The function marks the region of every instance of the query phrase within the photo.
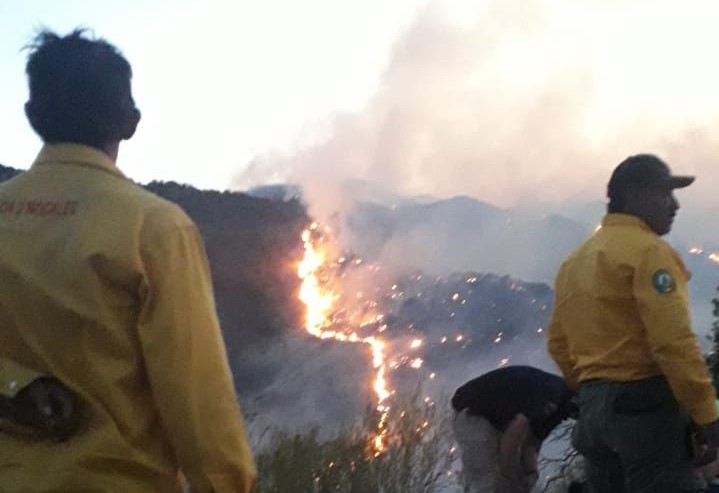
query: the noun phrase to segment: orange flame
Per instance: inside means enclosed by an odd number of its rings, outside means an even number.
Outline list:
[[[380,415],[377,432],[371,441],[375,457],[379,455],[386,449],[387,432],[386,425],[390,408],[385,403],[390,394],[385,376],[386,370],[385,343],[373,336],[362,337],[352,330],[340,331],[330,329],[332,324],[331,319],[338,296],[323,287],[319,277],[319,271],[327,262],[326,253],[318,250],[312,242],[312,232],[318,228],[317,223],[313,223],[309,229],[303,231],[302,238],[304,249],[304,257],[298,266],[298,275],[302,281],[299,298],[306,306],[305,328],[309,334],[321,339],[331,339],[342,342],[360,343],[369,345],[372,353],[372,362],[375,373],[373,388],[377,398],[377,404],[376,409]],[[376,317],[374,321],[381,320],[381,315]]]
[[[706,252],[703,248],[699,247],[693,247],[688,250],[689,254],[698,256],[701,255],[705,256],[707,259],[714,263],[719,264],[719,252]]]

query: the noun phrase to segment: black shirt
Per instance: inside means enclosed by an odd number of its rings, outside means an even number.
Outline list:
[[[474,379],[461,386],[455,393],[451,401],[454,409],[459,412],[465,409],[471,414],[485,417],[497,430],[504,431],[517,414],[521,413],[527,417],[534,435],[543,441],[556,426],[570,415],[572,393],[561,377],[529,366],[509,366],[492,371]]]

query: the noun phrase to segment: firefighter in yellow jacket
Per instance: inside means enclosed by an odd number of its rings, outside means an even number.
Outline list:
[[[52,491],[135,492],[178,492],[178,476],[183,473],[195,493],[249,493],[254,483],[255,470],[218,325],[204,247],[195,225],[178,207],[147,192],[124,177],[115,164],[120,141],[131,138],[141,117],[131,97],[131,66],[111,44],[76,31],[64,37],[46,31],[39,34],[31,48],[26,69],[31,93],[25,111],[33,128],[45,142],[31,169],[0,186],[0,395],[10,401],[27,386],[42,379],[59,382],[76,397],[82,414],[77,430],[63,441],[18,434],[0,424],[0,488],[4,493]]]
[[[555,307],[549,331],[549,350],[570,385],[579,389],[579,418],[573,437],[577,449],[585,456],[589,491],[594,493],[703,491],[703,485],[694,470],[694,462],[709,462],[716,453],[719,440],[715,391],[690,324],[687,287],[689,275],[676,251],[659,237],[668,233],[679,205],[672,191],[692,184],[693,177],[673,176],[665,163],[655,156],[643,154],[629,157],[614,170],[608,185],[609,206],[600,228],[564,262],[557,276]],[[691,429],[697,430],[702,446],[692,458]]]

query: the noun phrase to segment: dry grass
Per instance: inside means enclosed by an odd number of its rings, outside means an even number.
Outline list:
[[[430,493],[458,491],[456,472],[451,470],[454,460],[450,418],[447,406],[425,403],[418,392],[408,397],[395,401],[388,422],[389,445],[383,453],[375,457],[368,441],[376,429],[378,417],[371,409],[362,424],[354,428],[346,428],[329,438],[322,438],[317,429],[302,433],[272,430],[269,443],[257,456],[259,478],[257,493]]]

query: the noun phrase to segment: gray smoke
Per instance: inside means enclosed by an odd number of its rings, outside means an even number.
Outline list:
[[[698,174],[696,185],[677,193],[683,207],[671,239],[685,254],[690,246],[719,250],[719,208],[713,183],[719,183],[718,137],[719,117],[697,116],[689,103],[709,61],[689,54],[706,53],[707,33],[673,38],[674,49],[667,49],[667,32],[691,33],[669,9],[643,0],[616,2],[586,0],[558,7],[555,2],[536,0],[493,0],[474,23],[455,25],[442,16],[439,2],[431,2],[396,42],[378,87],[361,112],[333,115],[293,152],[258,155],[235,180],[240,189],[267,183],[279,177],[299,186],[313,216],[337,227],[346,248],[399,272],[417,269],[437,275],[466,270],[494,272],[550,283],[562,258],[595,228],[603,213],[605,184],[614,166],[628,155],[643,152],[657,153],[679,173]],[[719,280],[719,267],[705,260],[693,259],[690,266],[695,272],[695,315],[698,332],[705,332],[710,319],[709,301]],[[467,367],[450,369],[440,382],[444,390],[497,365],[498,354]],[[517,341],[511,345],[512,363],[528,363],[551,369],[542,347]],[[433,200],[457,197],[438,209],[430,207]],[[626,51],[626,58],[611,67],[606,60]],[[562,20],[564,9],[575,16]],[[670,91],[669,76],[678,86]],[[652,17],[649,8],[663,15]]]
[[[456,26],[442,17],[440,3],[430,3],[397,41],[378,88],[360,113],[335,115],[308,141],[291,154],[258,155],[236,181],[240,187],[262,183],[271,177],[284,176],[288,181],[300,184],[316,216],[325,218],[352,205],[345,186],[349,180],[360,180],[405,196],[430,195],[440,198],[466,194],[502,206],[536,207],[602,199],[606,181],[612,168],[627,155],[639,152],[654,152],[666,158],[677,170],[698,173],[701,178],[686,196],[688,204],[705,207],[717,204],[711,185],[719,173],[714,151],[717,119],[693,118],[659,107],[651,113],[643,113],[642,90],[629,83],[643,72],[652,73],[657,52],[640,52],[655,37],[658,51],[665,36],[655,27],[632,41],[621,38],[622,30],[613,33],[628,43],[624,71],[610,71],[599,55],[610,49],[603,19],[630,20],[646,2],[611,3],[592,1],[577,2],[578,15],[596,11],[598,26],[577,26],[549,1],[503,0],[488,2],[484,13],[470,26]],[[684,45],[666,55],[667,69],[703,41],[682,37]],[[692,94],[690,85],[683,91],[678,89],[657,102]],[[684,75],[677,83],[688,84],[692,79]],[[613,114],[610,108],[623,104]]]

